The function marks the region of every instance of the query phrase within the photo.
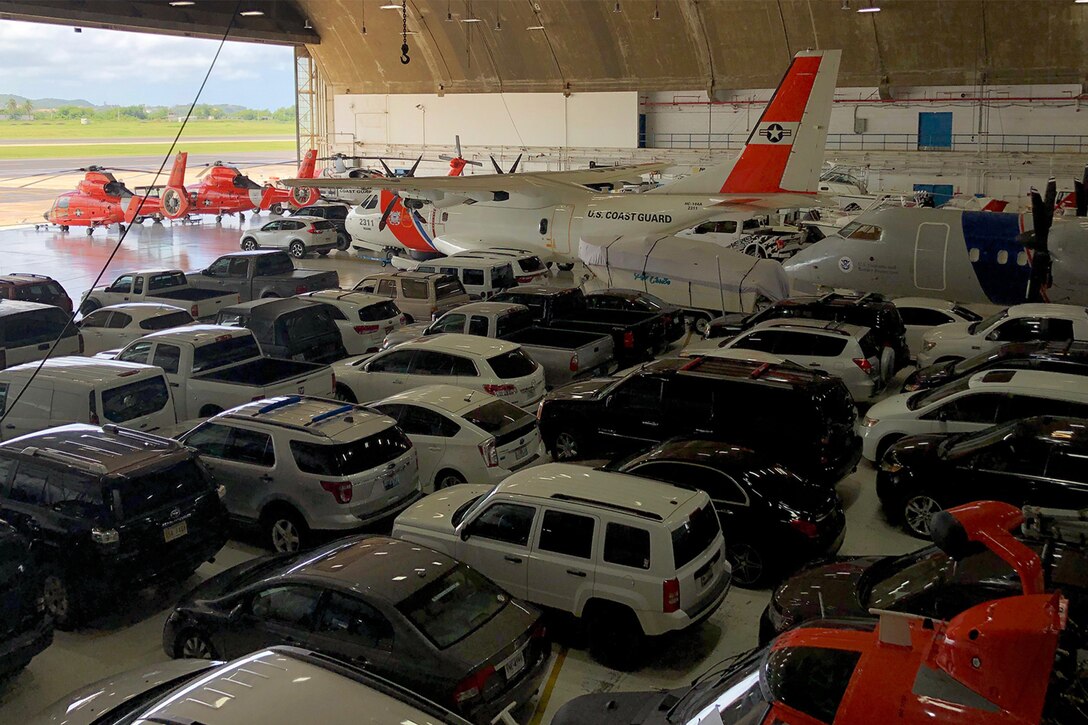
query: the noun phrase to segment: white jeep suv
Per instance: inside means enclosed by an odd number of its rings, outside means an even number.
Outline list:
[[[516,597],[583,618],[588,622],[591,650],[607,660],[628,662],[636,655],[643,635],[658,635],[687,628],[711,615],[725,598],[732,577],[721,530],[708,494],[624,474],[557,462],[517,471],[496,486],[468,484],[453,486],[428,496],[398,515],[392,535],[440,550],[479,570]]]

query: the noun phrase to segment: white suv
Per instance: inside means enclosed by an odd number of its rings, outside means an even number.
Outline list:
[[[1012,342],[1088,340],[1088,310],[1081,306],[1054,304],[1031,303],[1012,306],[978,322],[960,322],[940,325],[923,334],[922,348],[917,352],[918,368],[941,362],[962,360],[996,348],[1003,344]]]
[[[337,396],[350,401],[371,401],[425,385],[446,384],[477,389],[525,409],[533,409],[545,394],[545,379],[543,367],[531,359],[518,344],[491,338],[462,334],[440,334],[406,342],[367,358],[350,358],[335,363],[333,367],[337,382]]]
[[[180,437],[181,442],[201,452],[202,461],[219,483],[227,485],[225,504],[232,518],[246,524],[257,524],[267,544],[276,551],[296,551],[310,545],[314,530],[337,531],[352,530],[398,513],[420,498],[417,457],[412,443],[392,419],[356,406],[313,397],[289,396],[257,401],[222,412]]]
[[[518,471],[496,486],[464,484],[429,495],[395,519],[392,535],[443,551],[480,571],[516,597],[587,619],[594,654],[617,659],[637,656],[642,635],[658,635],[687,628],[712,614],[725,598],[732,576],[724,541],[711,500],[706,493],[623,474],[568,464],[553,463]]]
[[[535,416],[504,401],[477,390],[448,385],[428,385],[392,396],[368,406],[396,420],[415,446],[419,456],[420,479],[424,489],[431,491],[470,481],[476,483],[498,483],[512,472],[546,460],[546,453]]]
[[[298,295],[303,298],[324,302],[337,308],[342,316],[336,319],[345,348],[350,356],[376,352],[380,349],[386,336],[406,325],[406,318],[394,302],[387,297],[351,290],[327,289]]]
[[[312,251],[325,257],[329,252],[338,248],[337,230],[333,222],[318,217],[308,216],[296,216],[288,218],[275,219],[266,223],[262,226],[246,229],[241,236],[240,243],[241,249],[248,251],[264,248],[286,249],[293,258],[302,258]]]

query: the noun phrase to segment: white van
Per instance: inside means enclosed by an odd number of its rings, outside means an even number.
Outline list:
[[[39,303],[4,299],[0,304],[0,369],[23,363],[40,360],[48,354],[55,341],[60,338],[53,355],[82,355],[84,347],[82,337],[76,324],[70,324],[70,315],[59,307]]]
[[[36,373],[40,363],[32,362],[0,371],[0,414],[7,413],[0,428],[0,439],[6,440],[25,434],[72,423],[99,425],[111,423],[146,432],[174,426],[177,422],[168,383],[161,368],[143,364],[71,356],[47,360]]]
[[[464,253],[447,257],[415,263],[410,268],[420,272],[444,274],[459,279],[469,296],[475,300],[486,300],[509,288],[517,286],[511,262],[504,258],[489,256],[485,254]],[[409,269],[403,262],[396,260],[394,266]]]

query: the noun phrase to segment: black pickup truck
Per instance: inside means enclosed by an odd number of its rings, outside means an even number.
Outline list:
[[[339,287],[338,273],[334,270],[296,269],[288,252],[278,250],[256,250],[231,253],[221,256],[204,269],[187,273],[187,278],[193,287],[238,293],[240,303],[263,298],[288,297],[304,293]]]
[[[529,308],[536,323],[546,327],[610,334],[614,343],[614,355],[621,366],[653,357],[654,353],[668,347],[669,324],[662,313],[612,309],[594,309],[587,306],[584,293],[580,288],[557,289],[540,286],[521,286],[494,296],[493,301],[521,304]]]

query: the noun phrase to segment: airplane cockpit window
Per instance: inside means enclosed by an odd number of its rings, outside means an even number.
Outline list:
[[[853,222],[843,227],[838,234],[844,238],[867,241],[880,241],[882,234],[882,228],[874,225],[864,224]]]
[[[374,209],[377,207],[379,199],[378,195],[373,195],[366,200],[365,207],[367,209]]]
[[[260,185],[254,182],[246,176],[242,174],[238,174],[233,177],[232,181],[234,187],[244,189],[258,189],[262,188]]]

